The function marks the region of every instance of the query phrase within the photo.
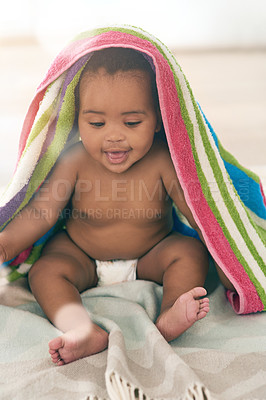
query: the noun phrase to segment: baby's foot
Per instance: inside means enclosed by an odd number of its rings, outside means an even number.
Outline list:
[[[59,366],[63,365],[87,356],[98,353],[102,351],[107,347],[108,343],[108,333],[95,324],[93,324],[88,327],[84,326],[68,331],[61,336],[57,337],[49,342],[49,352],[51,356],[53,362]]]
[[[168,342],[175,339],[179,336],[189,328],[197,321],[205,317],[209,310],[209,299],[207,298],[200,299],[198,298],[207,294],[206,290],[201,287],[197,287],[181,295],[175,302],[172,307],[164,311],[158,318],[156,322],[156,326],[164,337]]]

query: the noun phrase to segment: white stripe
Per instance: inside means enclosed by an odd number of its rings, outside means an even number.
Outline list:
[[[264,274],[257,263],[257,262],[248,248],[245,241],[242,236],[237,226],[234,222],[226,206],[220,193],[219,187],[216,181],[208,159],[206,154],[204,150],[204,146],[200,134],[196,135],[198,144],[196,144],[198,151],[201,155],[202,164],[205,164],[204,171],[208,171],[208,182],[212,183],[213,188],[211,188],[212,195],[217,193],[217,199],[214,199],[217,207],[224,221],[226,221],[226,225],[231,235],[239,248],[242,255],[246,260],[254,275],[266,292],[266,278]],[[242,209],[240,212],[240,218],[243,220],[246,215],[246,211]],[[226,185],[230,192],[231,183],[227,180]],[[238,199],[235,195],[234,202],[235,204],[240,203]],[[253,227],[252,228],[255,232],[258,239],[258,245],[260,242],[259,237]]]
[[[159,41],[151,35],[147,34],[145,35],[159,44],[172,64],[175,70],[179,80],[185,102],[192,122],[195,130],[195,144],[198,154],[203,154],[200,162],[207,181],[213,183],[213,188],[218,195],[216,202],[216,205],[231,235],[241,251],[254,275],[266,292],[266,278],[260,267],[247,246],[238,227],[232,218],[225,204],[218,185],[215,178],[210,164],[205,151],[198,125],[194,108],[184,75],[175,59],[165,46]],[[209,141],[214,152],[229,194],[234,201],[235,206],[244,225],[260,256],[266,265],[266,254],[265,245],[262,241],[248,218],[247,213],[236,194],[233,186],[224,165],[209,129],[203,117],[202,117],[209,139]]]
[[[247,207],[247,210],[256,224],[260,227],[264,229],[266,232],[266,220],[261,218],[262,217],[260,217]]]
[[[245,255],[246,260],[254,275],[266,292],[266,278],[260,267],[248,248],[242,235],[231,216],[225,204],[218,185],[215,178],[210,164],[205,151],[198,125],[194,108],[184,75],[175,59],[165,46],[159,41],[151,35],[145,34],[156,43],[159,44],[165,53],[169,60],[173,65],[179,80],[185,102],[192,122],[195,130],[195,144],[197,151],[197,153],[202,155],[200,162],[204,172],[207,182],[213,182],[213,188],[218,196],[216,201],[216,205],[231,235],[238,246],[241,246],[241,252],[243,256]],[[215,143],[204,118],[202,118],[208,135],[211,146],[215,153],[217,161],[222,173],[223,178],[228,190],[229,194],[234,201],[234,203],[242,221],[253,243],[256,243],[256,249],[266,265],[266,255],[265,246],[252,225],[249,220],[246,212],[236,195],[235,190],[229,178],[226,170]],[[141,31],[136,29],[136,31],[141,32]]]
[[[33,264],[29,264],[24,262],[25,263],[20,264],[18,268],[17,267],[16,271],[21,274],[25,274],[28,273],[28,272],[30,269],[32,265]]]
[[[58,109],[54,109],[52,114],[48,123],[38,135],[34,139],[29,146],[25,149],[24,153],[19,162],[15,173],[10,184],[5,191],[1,197],[0,206],[3,206],[9,202],[29,181],[33,173],[39,158],[42,148],[44,142],[47,136],[47,132],[51,121],[55,118]],[[40,117],[46,110],[53,101],[58,94],[62,83],[62,79],[59,79],[59,82],[51,87],[49,91],[45,97],[43,102],[40,107],[38,114]],[[35,118],[35,123],[31,131],[32,132],[36,123],[40,120]]]
[[[228,191],[230,195],[234,200],[234,204],[236,208],[240,215],[242,221],[253,243],[256,243],[256,247],[259,254],[266,264],[266,257],[265,244],[261,240],[253,226],[248,218],[247,214],[239,199],[236,195],[235,190],[229,178],[223,162],[217,148],[213,138],[206,123],[204,118],[202,118],[207,132],[208,134],[209,142],[216,155],[217,160],[222,173],[223,178],[227,186]],[[186,104],[190,115],[194,117],[192,121],[197,133],[195,136],[196,139],[199,138],[202,140],[199,130],[198,124],[196,118],[194,107],[191,100],[190,93],[188,89],[185,81],[184,76],[179,66],[176,62],[172,56],[174,63],[177,68],[175,68],[178,76]],[[255,223],[262,227],[266,230],[266,221],[260,218],[248,209]],[[210,166],[209,162],[207,158],[205,158],[205,162],[201,163],[204,167],[203,171],[206,172]],[[223,202],[222,196],[219,201]],[[206,178],[208,182],[213,182],[211,181]],[[187,96],[184,95],[187,91]],[[230,215],[230,220],[233,221],[231,217]],[[202,141],[200,145],[203,145]],[[234,226],[236,224],[233,222]],[[253,255],[252,258],[254,260]],[[205,154],[205,148],[204,151]]]
[[[140,29],[134,29],[128,25],[123,27],[146,35],[146,37],[159,44],[163,49],[168,58],[169,58],[176,67],[176,72],[180,80],[181,85],[185,102],[187,103],[188,109],[196,131],[196,139],[200,137],[200,143],[197,144],[197,149],[199,149],[199,154],[204,150],[202,164],[205,172],[209,171],[208,176],[208,182],[214,182],[215,190],[219,193],[219,187],[216,182],[209,163],[205,153],[205,150],[199,132],[193,105],[191,101],[189,92],[186,85],[183,74],[180,69],[175,60],[164,45],[153,36]],[[235,198],[235,193],[228,180],[227,173],[218,153],[218,151],[213,141],[211,144],[216,154],[225,182],[228,183],[229,192],[234,199],[237,209],[240,213],[242,219],[248,230],[252,240],[258,243],[257,247],[259,251],[265,254],[265,249],[264,245],[260,240],[255,230],[248,219],[246,213],[237,198]],[[243,244],[249,260],[250,266],[253,269],[254,258],[247,248],[245,242],[242,238],[224,203],[221,195],[219,194],[219,197],[216,203],[222,215],[226,217],[227,225],[230,233],[234,232],[235,237]],[[5,192],[4,200],[8,197],[12,198],[22,187],[18,179],[13,181],[11,187],[17,186],[16,191],[8,190],[9,197]],[[29,168],[26,164],[21,166],[20,170],[24,168],[23,175],[25,180],[25,168]],[[53,100],[50,96],[47,96],[47,102],[42,105],[47,104]],[[34,147],[30,147],[30,153],[34,152]],[[41,109],[37,115],[42,115]],[[30,177],[34,167],[29,175],[27,176]],[[40,133],[44,134],[45,129]],[[28,152],[26,152],[24,156],[25,158]]]
[[[216,202],[216,205],[222,217],[226,222],[227,227],[230,233],[237,244],[241,246],[242,256],[244,251],[246,260],[254,275],[258,280],[266,292],[266,278],[260,267],[249,250],[242,235],[228,211],[215,178],[207,157],[200,133],[193,104],[190,95],[183,73],[180,68],[175,59],[165,46],[153,36],[146,34],[147,38],[148,37],[161,46],[165,53],[175,68],[181,87],[184,99],[192,121],[195,131],[195,143],[198,154],[202,154],[201,164],[207,181],[213,183],[213,188],[218,195]],[[214,151],[224,180],[228,190],[229,194],[234,201],[234,204],[247,231],[253,243],[256,243],[256,249],[266,265],[266,255],[265,246],[248,218],[246,211],[240,202],[231,183],[224,165],[211,134],[208,135],[211,146]],[[209,129],[203,117],[202,119],[208,133]]]
[[[254,243],[259,255],[260,255],[266,266],[266,250],[265,245],[262,241],[257,232],[249,220],[248,215],[246,208],[242,204],[239,198],[236,194],[236,190],[231,182],[223,162],[220,156],[217,148],[214,141],[213,137],[209,134],[209,141],[213,149],[216,154],[216,157],[224,179],[228,183],[227,187],[229,194],[232,198],[234,200],[234,204],[238,212],[243,223],[250,238]],[[203,119],[206,129],[208,130],[207,126],[204,119]]]
[[[180,67],[174,57],[162,43],[152,36],[148,34],[147,36],[151,38],[153,41],[158,43],[163,49],[169,60],[173,65],[178,77],[186,105],[193,124],[196,131],[195,138],[199,138],[201,150],[197,152],[201,154],[203,148],[204,160],[200,164],[204,167],[203,172],[210,171],[212,181],[207,179],[208,182],[213,182],[217,183],[215,179],[205,151],[199,129],[193,104],[191,98],[189,90],[188,90],[184,75]],[[216,155],[217,160],[222,173],[223,178],[227,186],[228,191],[230,195],[234,200],[235,206],[241,217],[241,219],[246,228],[251,239],[256,245],[258,252],[264,261],[266,263],[266,256],[265,245],[261,240],[253,226],[250,222],[244,208],[237,197],[233,186],[226,170],[211,133],[208,135],[210,144]],[[203,117],[202,117],[207,133],[209,132],[209,129]],[[224,200],[220,194],[218,201],[224,205]],[[229,220],[236,228],[236,226],[229,213]],[[220,192],[218,184],[215,188]],[[228,215],[228,211],[226,207],[226,212]],[[251,260],[254,260],[253,255]],[[245,248],[246,244],[244,240]]]
[[[32,142],[27,152],[25,152],[24,156],[21,160],[13,177],[10,185],[3,194],[1,200],[1,206],[3,206],[9,202],[29,181],[35,168],[39,158],[40,153],[43,143],[45,139],[48,128],[47,124],[42,131]]]
[[[44,113],[47,111],[52,104],[55,99],[58,95],[61,89],[63,82],[66,73],[64,73],[51,84],[46,91],[46,92],[42,100],[39,108],[35,117],[33,125],[30,133],[28,137],[27,142],[30,138],[31,132],[33,132],[35,126]],[[21,156],[21,158],[24,157],[24,151]],[[26,143],[25,149],[27,148],[27,144]]]
[[[184,96],[191,120],[194,126],[195,134],[195,144],[198,155],[201,155],[200,162],[208,182],[213,185],[212,192],[217,193],[217,199],[215,199],[216,205],[231,235],[235,241],[241,248],[241,252],[243,256],[245,255],[246,260],[250,267],[254,275],[258,280],[266,292],[266,278],[247,246],[239,230],[228,211],[221,194],[220,190],[213,173],[211,166],[207,157],[200,133],[193,104],[182,73],[177,72],[183,93],[188,95]],[[234,199],[234,203],[246,228],[251,238],[256,244],[257,249],[262,259],[266,257],[265,247],[254,228],[251,224],[244,209],[236,195],[223,163],[221,159],[217,148],[211,135],[209,135],[210,143],[214,151],[230,196]],[[206,124],[204,120],[206,128],[208,129]]]

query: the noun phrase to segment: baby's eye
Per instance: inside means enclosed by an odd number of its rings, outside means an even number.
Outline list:
[[[104,126],[104,123],[102,122],[90,122],[89,124],[94,127],[98,128]]]
[[[141,124],[141,121],[128,121],[130,122],[126,122],[125,125],[129,127],[133,127],[138,125]]]

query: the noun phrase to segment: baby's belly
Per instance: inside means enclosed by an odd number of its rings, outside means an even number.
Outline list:
[[[87,254],[94,259],[100,260],[125,259],[131,259],[140,258],[165,237],[172,229],[171,221],[139,227],[135,225],[131,225],[121,222],[111,223],[105,226],[92,226],[81,221],[68,220],[66,228],[69,235],[74,242]]]

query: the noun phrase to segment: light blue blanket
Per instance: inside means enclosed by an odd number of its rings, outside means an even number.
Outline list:
[[[47,342],[59,333],[44,316],[40,308],[22,281],[1,288],[0,294],[2,306],[0,306],[0,400],[39,399],[55,400],[116,399],[222,399],[226,400],[265,399],[266,387],[266,313],[242,316],[235,314],[226,298],[224,290],[218,283],[213,270],[207,285],[209,291],[211,310],[206,318],[198,322],[178,339],[168,344],[159,333],[153,323],[159,311],[162,292],[162,288],[154,283],[143,281],[129,282],[108,287],[91,289],[83,293],[82,300],[96,322],[103,325],[110,333],[109,347],[106,351],[61,367],[54,366],[50,360]],[[17,306],[11,308],[8,304]]]

